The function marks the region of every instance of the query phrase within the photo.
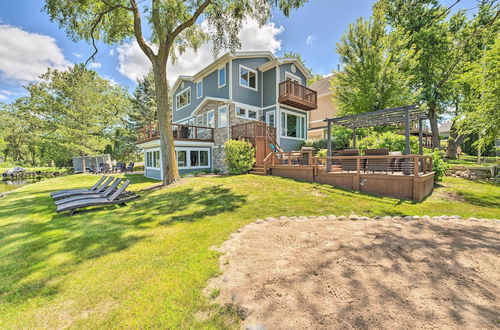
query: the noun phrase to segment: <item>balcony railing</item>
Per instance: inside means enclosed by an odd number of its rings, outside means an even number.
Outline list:
[[[198,141],[202,141],[213,142],[214,140],[213,128],[209,127],[179,124],[173,124],[173,135],[175,140]],[[154,140],[160,138],[158,123],[154,123],[156,124],[149,125],[139,130],[139,135],[136,143],[142,143]]]
[[[233,139],[243,138],[246,139],[252,139],[256,137],[268,137],[272,139],[276,139],[276,129],[272,127],[267,126],[266,123],[258,121],[252,121],[254,122],[249,122],[241,124],[231,126],[231,135]]]
[[[312,110],[317,108],[317,92],[304,86],[289,80],[279,83],[279,102],[288,105],[301,109],[306,110]]]

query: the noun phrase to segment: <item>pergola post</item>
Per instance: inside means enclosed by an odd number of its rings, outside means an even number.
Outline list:
[[[353,130],[353,138],[352,136],[353,142],[353,149],[356,149],[356,127],[354,127]]]
[[[410,116],[409,112],[408,107],[405,107],[404,111],[405,115],[405,137],[406,141],[405,150],[405,155],[409,155],[411,153],[410,142]]]
[[[419,155],[423,155],[423,129],[422,124],[423,120],[421,117],[418,122],[419,136]]]
[[[332,153],[331,136],[331,122],[332,121],[328,120],[327,125],[327,134],[328,138],[327,139],[327,156],[330,157],[331,157]],[[331,159],[327,158],[327,172],[330,172],[331,170]]]

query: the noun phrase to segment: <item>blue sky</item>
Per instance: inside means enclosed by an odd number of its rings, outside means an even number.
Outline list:
[[[44,0],[26,0],[20,1],[0,0],[0,102],[10,102],[24,93],[22,86],[50,67],[63,68],[69,64],[85,61],[92,49],[86,42],[72,42],[63,30],[49,20],[47,14],[41,11],[44,4]],[[338,58],[335,52],[335,46],[350,23],[354,22],[359,17],[370,17],[373,0],[311,0],[301,8],[293,11],[288,19],[278,12],[274,12],[270,23],[260,30],[251,22],[246,25],[241,33],[242,44],[245,50],[257,50],[270,49],[281,55],[287,51],[299,52],[305,60],[308,67],[312,68],[314,73],[326,75],[338,66]],[[120,46],[99,45],[99,53],[93,66],[100,75],[126,87],[129,91],[133,91],[136,78],[147,72],[148,62],[133,43]],[[171,68],[170,76],[175,78],[179,74],[193,74],[213,59],[210,50],[210,45],[206,45],[197,55],[188,51],[176,67]],[[475,5],[475,0],[462,0],[459,4],[461,8],[471,8]],[[455,0],[442,0],[442,4],[449,5]]]

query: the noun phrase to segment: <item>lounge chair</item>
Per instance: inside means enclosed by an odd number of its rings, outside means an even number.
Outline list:
[[[118,178],[104,191],[100,193],[89,194],[85,194],[77,195],[66,198],[55,200],[55,204],[58,205],[69,202],[83,199],[96,198],[106,198],[110,196],[116,190],[118,186],[122,181],[123,179]]]
[[[66,211],[69,211],[69,216],[73,215],[75,211],[82,208],[95,206],[116,205],[125,205],[126,203],[139,197],[138,195],[130,193],[126,193],[125,190],[128,186],[130,184],[130,180],[126,180],[120,188],[113,193],[110,197],[106,198],[98,198],[84,199],[70,202],[58,205],[56,211],[58,213]]]
[[[106,176],[103,176],[91,187],[87,189],[82,188],[76,189],[69,189],[52,192],[51,195],[52,196],[64,193],[76,191],[93,191],[97,190],[99,186],[106,178]]]
[[[342,171],[357,171],[357,159],[340,159],[340,162],[342,167]],[[359,153],[357,149],[346,149],[339,152],[339,156],[359,156]]]
[[[60,199],[67,198],[78,195],[87,195],[91,194],[100,193],[104,191],[111,183],[114,179],[114,177],[109,177],[104,183],[95,190],[93,191],[70,191],[52,196],[53,199],[56,200]]]
[[[383,172],[387,172],[389,167],[389,161],[388,157],[385,157],[381,158],[367,158],[366,161],[366,168],[368,171],[377,172],[381,171]],[[389,155],[389,149],[366,149],[365,151],[365,155],[368,156],[380,156],[378,155],[384,156]]]

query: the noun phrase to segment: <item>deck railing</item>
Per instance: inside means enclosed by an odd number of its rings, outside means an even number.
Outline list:
[[[288,80],[279,84],[279,102],[302,109],[307,110],[312,110],[317,108],[317,92],[307,87],[292,81]]]
[[[204,141],[208,141],[210,142],[214,140],[213,128],[200,126],[179,124],[173,124],[173,135],[175,140],[183,140]],[[156,123],[147,126],[139,130],[139,135],[137,141],[139,143],[141,143],[160,138],[158,123]]]
[[[257,137],[268,137],[275,140],[276,138],[276,128],[268,126],[265,122],[255,121],[253,122],[248,122],[231,126],[231,137],[234,139],[242,138],[247,139],[253,139]]]

